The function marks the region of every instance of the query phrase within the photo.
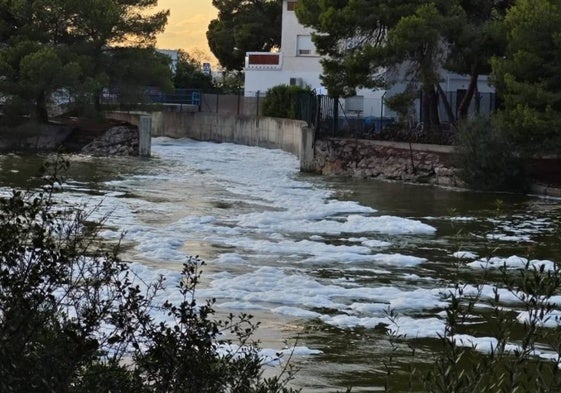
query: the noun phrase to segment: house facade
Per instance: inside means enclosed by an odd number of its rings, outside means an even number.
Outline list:
[[[312,30],[303,26],[298,22],[294,10],[297,1],[293,0],[283,0],[281,48],[280,52],[246,52],[245,67],[245,96],[254,97],[258,92],[263,93],[268,89],[274,86],[283,84],[290,85],[308,86],[321,93],[325,91],[321,85],[320,76],[322,69],[320,62],[320,57],[316,52],[311,39]]]
[[[307,86],[313,89],[319,94],[327,94],[326,89],[322,86],[320,78],[322,73],[321,56],[317,53],[311,37],[313,30],[300,24],[294,12],[298,0],[283,0],[282,11],[282,31],[280,52],[246,52],[245,67],[245,81],[244,96],[253,97],[264,94],[269,88],[282,84],[289,85]],[[346,110],[350,115],[365,116],[380,116],[383,111],[382,99],[383,91],[359,90],[357,96],[341,101],[342,109]]]
[[[320,76],[323,70],[320,61],[322,57],[317,53],[311,37],[313,30],[300,24],[295,14],[294,10],[298,0],[283,0],[282,9],[282,30],[281,47],[279,52],[246,52],[245,67],[245,80],[244,95],[249,98],[264,94],[270,88],[281,84],[290,85],[306,86],[312,88],[319,94],[327,94],[326,89],[322,86]],[[366,117],[396,117],[396,115],[387,109],[384,104],[384,98],[405,90],[406,82],[397,81],[388,91],[379,90],[357,89],[357,95],[341,100],[341,106],[342,112],[349,116]],[[452,108],[457,108],[461,99],[462,94],[466,91],[469,81],[468,77],[444,71],[441,86],[448,96]],[[483,114],[494,110],[494,89],[489,85],[486,77],[481,77],[478,84],[478,90],[480,94],[479,109]],[[414,116],[416,121],[420,121],[420,100],[415,100]],[[447,121],[447,115],[442,107],[440,113],[442,121]],[[472,104],[471,113],[476,110]]]

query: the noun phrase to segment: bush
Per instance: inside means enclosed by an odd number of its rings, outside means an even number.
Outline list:
[[[527,182],[524,159],[516,147],[500,128],[494,126],[493,122],[486,118],[475,118],[460,125],[455,144],[456,151],[455,160],[461,179],[474,189],[487,190],[493,190],[524,191],[527,187]]]
[[[267,90],[266,96],[263,101],[263,115],[273,117],[295,119],[302,119],[307,107],[309,106],[310,96],[314,96],[312,92],[309,88],[305,88],[297,86],[279,85]]]
[[[195,299],[195,289],[199,279],[201,262],[198,258],[190,258],[185,265],[179,291],[184,296],[180,304],[156,304],[155,299],[163,288],[164,278],[142,286],[129,265],[119,259],[119,244],[110,245],[102,241],[97,234],[104,223],[90,220],[92,211],[55,204],[53,193],[61,184],[55,177],[42,193],[12,191],[11,196],[0,198],[0,340],[0,391],[8,393],[59,392],[79,393],[112,391],[124,393],[175,392],[294,392],[285,386],[291,377],[290,373],[266,379],[261,375],[261,362],[256,344],[251,338],[257,326],[248,315],[230,316],[224,321],[215,321],[212,300],[200,306]],[[169,322],[157,322],[152,316],[155,309],[166,311]]]
[[[442,351],[434,357],[434,365],[431,370],[420,376],[424,384],[424,391],[445,393],[458,392],[553,392],[561,389],[561,332],[559,324],[557,297],[561,280],[560,267],[546,268],[546,263],[533,265],[528,262],[521,269],[511,270],[504,266],[500,269],[500,283],[493,285],[493,296],[485,303],[484,283],[472,288],[456,280],[454,290],[449,296],[450,305],[446,310],[446,328],[441,338]],[[469,340],[469,336],[484,324],[491,337],[488,343],[477,348]],[[474,310],[478,307],[488,307],[479,323],[474,323]],[[512,298],[517,299],[523,311],[517,318],[516,311],[512,309]],[[550,351],[551,356],[542,356],[543,351]]]

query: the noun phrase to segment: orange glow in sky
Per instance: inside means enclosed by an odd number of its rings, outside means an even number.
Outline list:
[[[212,4],[212,0],[159,0],[157,9],[170,9],[170,14],[167,25],[164,32],[158,36],[157,45],[158,49],[182,49],[190,53],[193,51],[201,51],[209,57],[203,60],[213,63],[217,63],[209,49],[206,37],[206,33],[209,22],[217,17],[217,10]]]

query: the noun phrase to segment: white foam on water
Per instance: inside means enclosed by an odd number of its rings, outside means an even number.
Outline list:
[[[476,253],[468,251],[457,251],[452,254],[453,257],[460,259],[475,259],[478,257]]]
[[[473,269],[493,269],[504,268],[512,270],[513,269],[524,269],[527,267],[531,270],[536,270],[553,271],[556,269],[556,265],[553,261],[547,260],[529,260],[525,258],[517,256],[512,256],[505,258],[499,257],[483,258],[469,263],[466,265]]]
[[[527,216],[504,217],[488,220],[471,217],[427,217],[416,219],[388,215],[354,201],[339,200],[328,186],[299,175],[299,162],[293,155],[281,151],[227,144],[218,144],[155,137],[152,145],[153,157],[141,171],[104,183],[98,194],[87,193],[87,185],[69,182],[59,196],[70,204],[99,206],[92,214],[92,219],[106,218],[106,227],[101,235],[113,241],[126,232],[127,259],[143,261],[130,265],[140,281],[149,282],[163,275],[167,286],[158,299],[180,302],[178,265],[195,253],[193,244],[199,244],[208,255],[203,282],[196,292],[199,299],[217,298],[216,307],[222,311],[238,310],[261,311],[299,320],[299,323],[324,323],[344,329],[364,328],[381,328],[406,337],[436,337],[444,331],[445,319],[441,311],[448,306],[447,295],[455,291],[449,283],[430,277],[430,260],[413,254],[412,248],[401,248],[401,239],[434,239],[436,228],[422,221],[450,220],[460,225],[482,220],[495,228],[480,236],[518,242],[532,242],[534,236],[551,231],[552,222]],[[472,261],[466,265],[475,270],[506,266],[511,269],[520,269],[527,261],[519,257],[480,259],[474,251],[460,250],[452,256]],[[462,289],[466,295],[480,295],[479,308],[495,296],[493,285],[467,286]],[[504,288],[499,290],[501,301],[517,306],[521,300]],[[551,271],[555,262],[532,260],[530,266]],[[483,349],[491,340],[472,338]],[[314,354],[315,350],[303,347],[297,353]],[[388,309],[398,312],[398,317],[388,317]],[[167,318],[163,313],[154,317],[162,321]]]

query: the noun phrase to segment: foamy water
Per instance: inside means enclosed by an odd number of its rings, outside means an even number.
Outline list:
[[[478,249],[446,249],[450,244],[440,238],[436,225],[445,222],[460,226],[483,221],[490,228],[469,234],[474,240],[532,244],[542,234],[553,232],[555,224],[549,218],[522,215],[487,218],[454,215],[409,217],[380,213],[375,206],[366,206],[349,198],[339,198],[329,184],[299,175],[297,158],[285,152],[244,146],[157,138],[152,143],[153,158],[133,173],[122,173],[118,178],[98,184],[96,193],[91,193],[87,184],[70,179],[61,197],[70,203],[99,206],[95,217],[107,216],[107,228],[102,235],[109,239],[118,238],[123,231],[127,248],[125,256],[139,276],[148,282],[161,274],[167,277],[168,285],[161,299],[179,299],[176,288],[181,265],[189,256],[198,255],[206,261],[203,283],[198,291],[199,298],[216,298],[219,312],[249,312],[271,319],[263,322],[263,329],[278,329],[274,335],[289,339],[301,334],[302,326],[329,326],[349,333],[358,328],[389,330],[409,338],[436,338],[444,332],[444,309],[453,285],[434,273],[434,266],[445,260],[460,263],[469,274],[476,274],[483,269],[502,267],[519,268],[525,264],[552,269],[555,261],[524,259],[514,254],[488,259]],[[321,358],[325,348],[306,342],[304,333],[298,343],[296,356]],[[486,352],[493,341],[488,337],[461,336],[458,340]],[[264,343],[266,351],[278,351],[277,342],[268,343],[266,333]],[[492,286],[480,289],[483,299],[493,297]],[[501,295],[515,307],[516,301],[506,290]],[[398,312],[398,318],[388,318],[388,309]],[[436,249],[440,254],[426,252],[427,247]],[[89,161],[88,157],[75,157],[75,161]],[[324,381],[314,381],[319,389]]]

